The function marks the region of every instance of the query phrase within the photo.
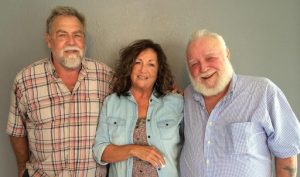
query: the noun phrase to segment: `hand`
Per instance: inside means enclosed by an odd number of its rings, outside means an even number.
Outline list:
[[[142,160],[145,161],[149,162],[150,164],[156,168],[161,168],[165,166],[165,161],[163,155],[153,146],[148,146],[134,145],[131,151],[132,156],[133,156]]]

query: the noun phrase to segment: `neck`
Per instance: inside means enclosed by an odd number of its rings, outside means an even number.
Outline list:
[[[207,111],[210,115],[211,112],[217,104],[227,93],[229,89],[229,85],[231,84],[228,84],[224,90],[217,94],[212,96],[203,96],[204,98],[205,106],[207,110]]]
[[[147,113],[149,102],[150,96],[151,98],[152,91],[150,90],[145,90],[139,89],[137,90],[132,88],[131,91],[132,94],[137,104],[138,108],[138,117],[145,118],[143,117],[147,117]]]
[[[135,99],[137,100],[142,99],[149,100],[150,96],[151,98],[152,91],[147,89],[148,90],[138,89],[131,88],[131,92]]]
[[[81,67],[80,67],[73,69],[68,69],[60,65],[53,62],[54,67],[58,76],[62,79],[63,82],[67,87],[70,91],[72,91],[78,79],[79,74]]]

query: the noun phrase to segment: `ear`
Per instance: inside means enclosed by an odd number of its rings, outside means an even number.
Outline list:
[[[45,41],[49,49],[51,49],[51,38],[49,33],[45,33],[44,38]]]
[[[229,61],[230,59],[230,52],[229,48],[226,48],[226,56]]]

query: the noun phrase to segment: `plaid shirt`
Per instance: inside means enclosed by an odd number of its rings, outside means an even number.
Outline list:
[[[50,59],[42,59],[23,69],[16,77],[13,88],[9,115],[7,127],[7,133],[12,136],[21,137],[28,136],[30,152],[30,158],[26,166],[29,172],[30,176],[59,176],[70,177],[105,176],[106,172],[106,168],[97,164],[93,158],[92,148],[94,143],[94,139],[100,111],[105,97],[111,92],[109,85],[112,75],[112,71],[108,66],[89,59],[83,59],[82,64],[82,68],[79,74],[78,80],[72,92],[70,92],[63,82],[57,75]]]

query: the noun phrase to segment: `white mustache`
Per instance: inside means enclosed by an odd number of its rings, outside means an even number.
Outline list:
[[[79,48],[75,46],[68,46],[63,48],[63,52],[72,50],[75,51],[80,52],[81,51],[80,48]]]
[[[214,70],[209,70],[205,72],[200,74],[200,77],[203,78],[204,77],[205,78],[210,76],[216,71]]]

